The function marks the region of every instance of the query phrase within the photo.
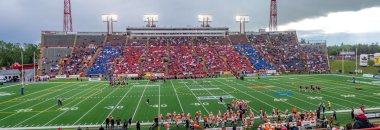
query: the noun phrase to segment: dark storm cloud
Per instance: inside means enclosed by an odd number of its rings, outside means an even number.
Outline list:
[[[143,26],[142,17],[145,14],[151,13],[160,15],[158,26],[199,26],[197,19],[197,14],[208,14],[213,15],[214,21],[210,24],[213,26],[228,26],[233,31],[238,30],[238,25],[234,20],[234,16],[239,15],[250,15],[252,20],[247,26],[247,30],[254,30],[267,27],[269,16],[269,0],[72,0],[73,21],[74,31],[105,31],[105,26],[101,21],[100,17],[102,14],[113,13],[119,15],[119,22],[115,24],[115,31],[125,31],[126,26]],[[40,37],[40,30],[62,30],[63,8],[63,0],[0,0],[0,35],[0,39],[13,42],[38,42]],[[330,12],[347,11],[353,11],[380,5],[380,0],[278,0],[279,16],[279,24],[284,24],[306,18],[322,16]]]

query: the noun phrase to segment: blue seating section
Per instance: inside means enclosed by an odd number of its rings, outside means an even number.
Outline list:
[[[248,45],[236,45],[235,48],[235,50],[239,52],[241,55],[245,55],[249,57],[251,63],[255,68],[257,70],[277,70],[277,68],[273,66],[268,62],[265,60],[264,56],[263,56],[256,51],[252,46]]]
[[[114,65],[113,64],[115,58],[120,57],[120,56],[122,52],[120,52],[120,47],[105,46],[98,56],[96,60],[94,61],[94,65],[91,67],[87,73],[88,75],[95,74],[109,74],[112,70]]]

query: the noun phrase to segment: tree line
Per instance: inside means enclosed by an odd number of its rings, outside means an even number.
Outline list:
[[[21,65],[21,52],[23,52],[24,57],[24,64],[32,64],[33,62],[33,54],[35,51],[36,55],[36,62],[37,62],[39,54],[39,50],[40,50],[39,44],[27,43],[13,43],[7,42],[0,40],[0,66],[3,67],[8,67],[16,62],[20,63]]]
[[[327,47],[328,51],[328,54],[331,56],[335,56],[339,54],[342,50],[344,51],[348,51],[355,52],[357,47],[358,51],[358,55],[363,54],[369,54],[380,53],[380,45],[377,43],[373,43],[371,44],[365,44],[347,45],[342,44],[340,45],[329,46]]]

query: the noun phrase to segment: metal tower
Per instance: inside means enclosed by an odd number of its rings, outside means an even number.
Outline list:
[[[269,27],[269,31],[277,31],[277,0],[271,0],[270,7],[270,16]]]
[[[73,32],[72,23],[71,7],[71,0],[64,0],[64,19],[63,32]]]

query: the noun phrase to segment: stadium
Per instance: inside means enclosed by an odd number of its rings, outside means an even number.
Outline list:
[[[205,129],[209,130],[240,129],[281,129],[348,129],[348,123],[353,128],[379,129],[380,107],[380,83],[377,74],[358,74],[357,61],[349,64],[356,65],[355,73],[349,74],[335,72],[336,61],[330,62],[331,58],[326,41],[322,40],[301,42],[296,30],[284,31],[277,31],[277,0],[271,0],[269,28],[256,31],[246,31],[246,23],[250,22],[250,17],[245,15],[235,17],[235,21],[240,25],[240,31],[233,31],[228,27],[214,27],[210,22],[215,22],[212,15],[199,14],[196,20],[201,23],[200,27],[160,27],[158,23],[159,15],[153,14],[142,15],[145,27],[126,27],[123,32],[114,32],[113,24],[118,21],[119,16],[112,14],[102,15],[102,21],[107,24],[107,32],[74,32],[72,26],[70,0],[64,0],[64,31],[41,31],[39,49],[35,54],[33,64],[14,64],[7,70],[0,71],[0,79],[4,76],[4,82],[0,86],[0,129]],[[357,127],[358,117],[366,117],[366,126]],[[357,60],[358,56],[355,52],[353,56]]]

